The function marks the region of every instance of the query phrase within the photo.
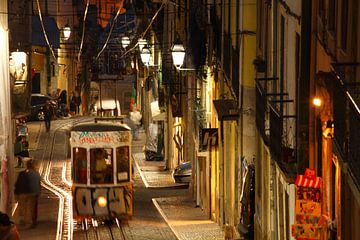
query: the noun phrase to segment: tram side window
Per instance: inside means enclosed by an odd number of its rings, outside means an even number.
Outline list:
[[[95,148],[90,150],[91,174],[91,183],[94,184],[102,184],[113,183],[113,152],[111,148]]]
[[[87,182],[87,160],[86,149],[84,148],[73,148],[73,161],[74,167],[73,165],[74,173],[74,182],[77,183],[82,184],[86,184]]]
[[[117,180],[118,182],[125,181],[129,181],[129,163],[130,165],[129,158],[129,147],[127,146],[123,146],[125,147],[119,147],[116,149],[117,163]]]

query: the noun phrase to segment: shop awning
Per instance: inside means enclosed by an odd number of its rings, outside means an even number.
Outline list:
[[[44,27],[50,44],[53,48],[60,48],[60,31],[57,26],[57,24],[54,18],[52,17],[47,16],[43,16]],[[39,17],[40,16],[32,16],[32,45],[43,46],[47,46],[46,40],[45,39],[44,34]]]
[[[215,107],[218,117],[221,121],[230,120],[238,120],[240,116],[239,110],[237,106],[237,102],[235,100],[229,99],[222,99],[218,100],[213,100],[213,103]]]
[[[321,178],[319,177],[313,178],[313,179],[306,177],[303,175],[297,175],[295,183],[296,186],[301,187],[318,188],[320,188],[321,184]]]

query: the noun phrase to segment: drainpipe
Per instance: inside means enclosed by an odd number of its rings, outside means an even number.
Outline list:
[[[297,127],[297,167],[297,173],[303,173],[308,166],[309,148],[309,105],[310,67],[311,53],[310,49],[311,45],[311,11],[308,10],[311,9],[311,0],[302,0],[301,18],[301,22],[300,63],[300,74],[298,83],[297,88],[297,95],[298,99],[297,104],[297,114],[298,118]]]
[[[273,208],[273,215],[272,213],[273,218],[270,224],[273,225],[269,228],[273,231],[272,234],[272,238],[274,239],[278,239],[278,234],[277,227],[279,226],[278,221],[277,214],[278,210],[277,205],[278,193],[277,188],[276,173],[276,169],[272,161],[271,160],[270,169],[270,181],[272,182],[273,196],[273,200],[272,204]],[[273,27],[273,63],[274,65],[272,74],[273,77],[277,77],[278,73],[277,69],[278,65],[277,63],[278,59],[277,51],[278,51],[277,45],[278,27],[277,29],[278,23],[278,1],[273,1],[273,17],[272,21]],[[271,194],[271,192],[269,192],[269,197]],[[270,208],[271,210],[271,206],[270,204]]]
[[[50,49],[48,45],[46,48],[46,62],[47,78],[47,93],[51,94],[51,73],[50,56]],[[45,16],[48,16],[48,0],[45,0]]]
[[[224,225],[225,224],[225,220],[224,195],[224,187],[225,189],[224,180],[224,143],[223,138],[219,147],[219,187],[219,192],[220,198],[219,211],[220,215],[219,216],[220,226]],[[220,89],[219,93],[222,94],[224,93],[224,83],[223,76],[221,76],[220,83]],[[221,34],[221,47],[222,53],[224,50],[224,34]],[[223,1],[221,1],[221,11],[223,17],[225,14],[225,10]],[[224,33],[224,21],[220,21],[222,22],[222,26],[221,32]],[[223,130],[222,125],[223,123],[221,119],[221,127],[220,134],[223,135]],[[221,62],[223,62],[223,56],[221,56]]]

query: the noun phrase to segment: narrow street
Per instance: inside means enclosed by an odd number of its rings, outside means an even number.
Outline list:
[[[70,180],[70,160],[67,155],[68,150],[68,130],[72,125],[76,123],[90,120],[90,118],[78,118],[74,119],[63,119],[53,121],[50,133],[45,132],[44,122],[29,122],[30,154],[35,160],[43,179],[42,186],[42,193],[39,202],[39,221],[38,226],[34,229],[24,229],[20,228],[21,239],[59,239],[79,239],[106,239],[104,233],[94,234],[88,234],[84,231],[79,223],[72,221],[72,209],[70,205],[71,201],[71,193],[69,184]],[[145,188],[139,173],[134,167],[134,215],[132,219],[124,223],[120,223],[126,239],[134,239],[139,240],[144,239],[177,239],[173,233],[153,204],[152,199],[157,198],[173,196],[181,196],[186,194],[188,190],[186,188],[180,189],[179,188],[153,189]],[[141,151],[143,142],[137,141],[133,148],[136,151]],[[47,231],[47,236],[40,236],[39,233]],[[105,230],[99,227],[100,232]]]

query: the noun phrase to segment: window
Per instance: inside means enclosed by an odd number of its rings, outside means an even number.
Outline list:
[[[344,50],[346,50],[347,44],[347,36],[348,18],[348,0],[344,0],[342,1],[341,18],[341,48]]]
[[[336,15],[335,4],[335,0],[329,0],[329,4],[328,19],[328,27],[329,31],[333,34],[335,34],[335,23]]]
[[[296,44],[295,49],[295,79],[297,83],[299,80],[299,74],[300,58],[300,36],[297,32],[296,34],[295,39],[296,42],[294,43]]]
[[[111,148],[105,149],[107,148],[93,148],[95,149],[90,149],[90,153],[91,173],[91,184],[102,184],[113,183],[113,152]]]
[[[87,182],[87,158],[86,153],[87,153],[85,148],[73,148],[73,170],[74,168],[73,177],[73,181],[76,183],[82,184],[86,184]]]
[[[280,66],[279,64],[280,70],[280,88],[280,92],[283,92],[284,81],[285,65],[284,67],[285,61],[285,18],[282,16],[281,15],[280,22]]]
[[[324,9],[324,0],[318,0],[318,14],[320,18],[322,18]]]
[[[130,179],[130,167],[129,152],[129,148],[128,146],[124,146],[122,147],[118,147],[116,150],[117,171],[117,181],[120,182],[125,181],[129,181]]]

